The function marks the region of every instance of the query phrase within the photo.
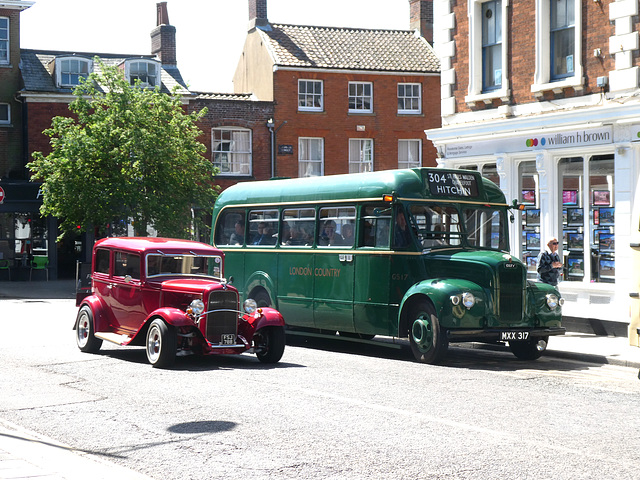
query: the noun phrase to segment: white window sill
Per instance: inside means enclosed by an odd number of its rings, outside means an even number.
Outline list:
[[[580,91],[584,88],[583,79],[574,76],[561,80],[547,83],[539,84],[535,84],[531,85],[531,92],[537,96],[541,96],[545,93],[543,92],[552,91],[555,93],[562,93],[563,88],[573,88],[578,91]]]
[[[493,102],[493,100],[499,99],[503,101],[509,101],[510,91],[506,88],[501,88],[503,89],[493,90],[489,92],[476,94],[470,94],[464,97],[467,104],[474,104],[478,102],[484,102],[485,104],[489,104]]]

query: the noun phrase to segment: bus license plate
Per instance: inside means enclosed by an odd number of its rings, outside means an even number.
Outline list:
[[[224,345],[233,345],[235,342],[235,335],[231,334],[222,334],[221,337],[221,344]]]
[[[523,341],[529,339],[529,332],[525,331],[505,331],[500,333],[500,341],[508,341],[510,340],[515,341]]]

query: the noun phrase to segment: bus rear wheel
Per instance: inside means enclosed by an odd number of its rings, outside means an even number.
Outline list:
[[[445,333],[440,328],[439,321],[431,304],[427,302],[420,302],[413,307],[410,311],[409,323],[409,339],[412,352],[416,360],[423,363],[433,364],[441,360],[448,348],[448,344]]]
[[[264,290],[261,289],[256,291],[252,298],[255,300],[258,307],[270,307],[271,305],[271,301],[268,293]]]

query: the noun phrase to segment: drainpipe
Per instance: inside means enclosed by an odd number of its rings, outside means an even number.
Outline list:
[[[289,122],[285,121],[278,127],[274,129],[275,125],[273,118],[269,118],[266,125],[269,130],[271,138],[271,178],[274,178],[276,173],[276,134],[284,125]]]

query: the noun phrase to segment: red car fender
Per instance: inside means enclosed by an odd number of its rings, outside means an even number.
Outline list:
[[[246,315],[242,316],[253,326],[255,332],[256,331],[267,326],[279,326],[284,327],[285,325],[284,319],[279,311],[272,308],[266,307],[261,307],[262,311],[262,315],[260,315],[256,318],[255,314],[253,315]]]
[[[189,326],[196,326],[193,320],[186,313],[186,312],[177,308],[167,307],[162,307],[151,312],[143,324],[144,325],[148,324],[155,318],[160,317],[166,321],[169,324],[176,327]]]
[[[78,307],[88,306],[92,312],[94,323],[94,332],[109,331],[109,320],[105,310],[106,308],[101,299],[93,294],[84,298]],[[74,330],[76,326],[77,317],[73,327]]]

